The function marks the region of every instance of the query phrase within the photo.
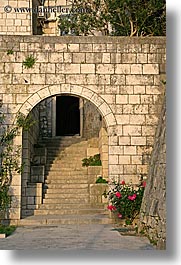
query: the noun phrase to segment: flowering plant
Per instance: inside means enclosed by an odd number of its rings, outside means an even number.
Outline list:
[[[145,187],[146,185],[145,181],[140,184],[139,186],[135,187],[131,185],[126,184],[124,180],[120,183],[113,182],[110,186],[110,190],[106,193],[103,194],[106,198],[108,197],[110,203],[107,208],[111,211],[117,214],[118,218],[122,218],[126,220],[126,224],[131,224],[138,214],[139,214],[140,210]]]

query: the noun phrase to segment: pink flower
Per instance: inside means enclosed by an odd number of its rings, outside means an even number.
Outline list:
[[[125,185],[125,181],[123,180],[122,179],[121,185]]]
[[[128,196],[128,199],[132,201],[135,200],[137,195],[135,194]]]
[[[107,208],[107,209],[112,211],[117,209],[116,208],[116,207],[112,205],[108,205]]]
[[[143,187],[146,187],[146,181],[143,181],[142,184]]]
[[[122,196],[120,192],[117,192],[115,193],[116,197],[121,198]]]
[[[122,218],[122,214],[118,214],[118,218]]]

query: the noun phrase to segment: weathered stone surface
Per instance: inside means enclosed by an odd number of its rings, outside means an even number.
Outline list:
[[[166,106],[165,99],[163,106],[156,133],[155,141],[153,149],[149,166],[149,171],[147,183],[142,204],[140,222],[140,230],[145,229],[150,238],[157,244],[158,249],[166,249],[166,150],[165,146],[166,136]]]
[[[23,141],[23,159],[28,165],[23,175],[22,184],[18,181],[18,185],[22,185],[22,195],[26,184],[30,179],[30,161],[33,161],[33,145],[38,142],[38,137],[50,137],[55,134],[55,109],[55,96],[68,95],[77,96],[84,101],[88,100],[84,109],[83,125],[87,136],[98,136],[103,119],[107,133],[106,140],[102,138],[99,143],[103,165],[102,174],[107,177],[117,176],[135,180],[140,172],[146,172],[146,168],[152,148],[155,131],[162,102],[162,96],[164,89],[159,82],[166,77],[162,74],[165,61],[165,38],[160,37],[156,38],[94,37],[84,37],[26,36],[8,36],[0,35],[0,59],[1,63],[0,72],[0,97],[3,101],[3,111],[7,118],[7,124],[11,125],[19,110],[26,115],[31,112],[34,119],[38,121],[33,127],[29,136],[25,134]],[[33,54],[36,59],[35,65],[30,69],[25,69],[22,64],[29,53]],[[46,157],[37,155],[35,163],[45,164]],[[14,54],[7,56],[7,50],[13,41]],[[22,145],[22,138],[20,134],[17,138],[18,145]],[[148,159],[142,158],[148,154]],[[35,177],[34,182],[40,181]],[[131,164],[131,167],[122,167]],[[22,13],[22,20],[28,19],[23,17]],[[16,184],[14,180],[13,187]]]

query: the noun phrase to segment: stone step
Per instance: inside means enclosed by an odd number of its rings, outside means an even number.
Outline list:
[[[46,164],[46,168],[55,168],[59,167],[59,169],[62,168],[60,169],[65,169],[63,168],[68,169],[69,167],[70,171],[71,171],[74,166],[75,168],[76,166],[77,170],[81,171],[79,170],[87,171],[88,168],[86,167],[81,167],[83,166],[79,163],[75,163],[71,164],[72,163],[65,163],[67,164],[60,162],[62,163],[58,163]]]
[[[49,138],[45,140],[41,140],[41,144],[57,143],[67,143],[71,142],[72,143],[77,143],[86,142],[88,141],[84,138],[79,137],[81,138],[74,138],[68,137],[70,138],[58,138],[60,139],[56,138]]]
[[[84,146],[84,148],[88,146],[87,142],[76,142],[78,143],[70,142],[66,142],[62,143],[51,143],[44,145],[47,146],[45,147],[49,149],[53,148],[57,149],[58,148],[63,148],[61,149],[66,148],[72,148],[79,147],[83,148]]]
[[[82,165],[82,160],[79,156],[76,158],[72,157],[70,161],[70,157],[63,158],[59,157],[53,158],[53,159],[49,157],[48,156],[46,164],[47,162],[47,165],[50,160],[50,163],[62,163],[62,164],[66,162],[67,163],[69,164],[78,163],[81,165]]]
[[[52,192],[53,194],[52,190],[56,191],[57,190],[68,189],[72,189],[79,190],[81,192],[82,189],[88,189],[88,184],[83,184],[77,183],[71,184],[73,183],[68,184],[62,183],[61,185],[59,184],[49,184],[48,187],[47,192],[50,193]]]
[[[55,159],[52,159],[48,158],[46,162],[46,165],[61,165],[65,166],[69,165],[67,166],[75,165],[79,165],[80,169],[82,166],[82,159],[78,158],[74,160],[70,158],[63,159],[59,158],[61,159],[57,159],[57,156]]]
[[[53,161],[51,160],[56,161],[70,162],[72,159],[72,163],[78,161],[82,162],[82,161],[86,156],[87,155],[83,156],[79,155],[81,154],[76,155],[78,154],[71,156],[60,155],[56,154],[57,155],[50,156],[50,153],[47,157],[47,161]]]
[[[64,149],[65,148],[76,148],[78,147],[83,148],[87,147],[87,142],[76,142],[78,143],[70,142],[67,142],[63,143],[52,143],[46,144],[47,149],[53,149],[53,148],[55,149],[60,148]]]
[[[76,170],[76,172],[83,172],[87,173],[88,168],[86,167],[77,167]],[[65,166],[61,168],[61,172],[67,171],[65,172],[70,171],[71,173],[71,168],[69,166],[63,165]],[[52,169],[50,170],[58,169],[60,172],[60,166],[59,168],[57,164],[57,166],[56,165],[49,167]],[[47,168],[48,168],[48,166],[44,167]]]
[[[50,159],[54,158],[67,159],[71,158],[77,160],[75,159],[79,159],[78,158],[82,160],[83,159],[87,156],[87,155],[86,151],[82,152],[78,151],[76,153],[74,152],[68,151],[70,152],[62,153],[62,151],[53,152],[52,150],[52,152],[48,152],[47,154],[47,158]]]
[[[64,198],[59,198],[61,197],[57,198],[56,197],[54,198],[47,198],[43,199],[43,204],[60,204],[69,203],[73,204],[78,203],[89,203],[89,199],[88,196],[85,196],[81,198],[80,197],[78,198],[73,197],[75,196],[68,198],[66,197],[68,196],[64,196]]]
[[[112,219],[109,218],[107,214],[89,214],[85,215],[40,215],[32,216],[19,220],[18,221],[17,225],[20,226],[29,226],[56,225],[63,224],[68,225],[73,225],[78,224],[76,225],[85,224],[110,224],[113,222]]]
[[[61,170],[68,170],[70,171],[71,169],[77,167],[75,168],[79,171],[82,170],[80,171],[85,171],[88,169],[84,167],[82,167],[79,165],[75,163],[71,164],[72,163],[67,164],[59,163],[61,164],[57,163],[54,163],[50,165],[46,165],[46,168],[48,168],[48,167],[52,169],[60,169],[61,167]]]
[[[50,153],[58,153],[56,152],[62,153],[60,152],[67,154],[71,154],[71,150],[73,153],[76,153],[76,151],[81,154],[81,153],[84,154],[84,151],[85,153],[87,148],[85,147],[77,147],[79,146],[75,147],[71,146],[72,147],[68,147],[64,148],[62,147],[52,148],[54,147],[50,148],[47,148],[47,152]]]
[[[47,210],[39,209],[34,211],[34,215],[75,215],[90,214],[94,214],[98,213],[101,214],[99,213],[103,214],[106,213],[106,210],[102,209],[104,210],[98,209],[75,209],[69,208],[71,209],[63,209],[55,210],[57,209]]]
[[[70,192],[68,192],[68,188],[66,193],[65,191],[62,193],[46,193],[45,195],[45,199],[71,199],[69,200],[76,199],[83,200],[84,202],[84,199],[88,199],[89,196],[87,191],[82,190],[80,195],[80,193],[75,193],[74,191]]]
[[[88,141],[84,138],[78,137],[80,138],[66,137],[68,138],[64,137],[65,138],[61,137],[59,138],[49,138],[41,140],[41,142],[39,143],[43,144],[47,144],[45,145],[52,143],[52,144],[55,143],[61,143],[59,144],[68,143],[77,143],[86,142]]]
[[[74,194],[78,196],[78,194],[84,195],[85,197],[89,193],[89,189],[88,188],[84,189],[83,188],[81,189],[66,188],[66,189],[61,188],[57,189],[59,188],[56,189],[44,188],[44,195],[47,196],[48,196],[48,198],[52,196],[58,198],[61,196],[67,197],[68,194]],[[47,198],[46,196],[45,198]],[[56,196],[57,195],[59,196]]]
[[[81,189],[73,188],[56,188],[52,189],[48,187],[48,189],[46,189],[45,199],[46,197],[47,199],[46,195],[49,196],[53,195],[54,196],[58,198],[59,196],[60,195],[65,195],[66,198],[67,196],[67,195],[71,193],[72,194],[79,195],[77,194],[81,195],[79,194],[83,195],[84,193],[85,197],[87,193],[88,195],[88,187],[86,188],[79,188]],[[56,196],[57,194],[58,196]]]
[[[77,178],[71,177],[71,178],[55,177],[47,177],[46,181],[45,179],[45,183],[48,187],[51,184],[57,185],[58,183],[58,185],[67,184],[79,184],[77,183],[84,184],[88,184],[88,181],[86,177],[85,179],[76,177]]]
[[[87,173],[85,172],[80,171],[80,172],[75,171],[69,172],[70,171],[65,172],[65,171],[63,172],[59,170],[60,171],[56,170],[52,170],[50,171],[46,171],[45,174],[46,178],[61,178],[59,179],[66,178],[64,179],[72,177],[74,178],[74,177],[76,178],[80,176],[83,177],[84,175],[86,179],[87,177]]]
[[[49,155],[53,155],[51,156],[55,155],[64,156],[69,157],[67,156],[72,156],[73,159],[73,156],[76,157],[80,155],[85,155],[86,153],[86,148],[83,148],[81,151],[79,148],[75,148],[75,150],[70,150],[72,149],[67,150],[63,149],[65,150],[48,150],[47,153]]]
[[[64,178],[60,179],[62,178],[56,179],[49,179],[49,178],[45,180],[45,183],[49,185],[47,186],[52,185],[56,185],[67,184],[71,184],[69,183],[74,184],[72,183],[78,184],[76,183],[82,184],[86,184],[88,182],[87,179],[81,178],[83,179],[72,179],[74,178],[68,179]]]
[[[87,203],[72,203],[74,204],[68,203],[59,204],[55,203],[51,203],[53,204],[44,204],[40,205],[40,209],[43,210],[53,210],[70,209],[74,209],[72,208],[81,209],[90,209],[94,208],[95,209],[99,209],[103,210],[105,208],[104,204],[100,203],[98,204],[97,202],[93,207],[91,204]]]
[[[86,154],[62,154],[63,153],[51,154],[49,153],[47,157],[47,160],[55,160],[60,161],[58,160],[65,161],[69,161],[70,163],[70,157],[74,163],[75,162],[78,160],[81,161],[86,157]]]
[[[86,153],[86,149],[84,146],[83,148],[77,147],[70,147],[72,148],[62,149],[61,148],[55,149],[50,149],[46,150],[48,151],[48,154],[58,154],[56,153],[62,154],[60,153],[70,155],[74,156],[73,155],[73,154],[77,155],[76,154],[84,155]]]
[[[87,171],[85,171],[81,169],[75,167],[67,168],[63,168],[56,166],[58,167],[49,167],[51,168],[46,167],[45,170],[45,175],[48,175],[50,173],[56,173],[60,175],[66,175],[64,176],[71,175],[76,175],[74,174],[78,175],[80,174],[84,175],[87,175]]]
[[[46,141],[41,141],[41,144],[47,144],[45,145],[52,143],[50,144],[58,143],[62,144],[71,143],[76,143],[74,144],[79,143],[87,143],[87,140],[84,138],[78,138],[80,139],[76,138],[78,139],[68,138],[70,139],[66,138],[68,139],[59,139],[55,140],[57,139],[51,139],[53,140],[50,139]]]

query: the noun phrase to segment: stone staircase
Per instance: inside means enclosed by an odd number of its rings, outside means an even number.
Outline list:
[[[49,139],[43,142],[46,146],[47,150],[47,161],[45,171],[45,181],[43,191],[43,203],[34,212],[34,216],[29,217],[21,220],[21,224],[25,225],[28,224],[71,224],[80,223],[84,224],[91,223],[110,223],[108,213],[103,204],[99,203],[94,205],[90,204],[90,188],[88,174],[88,170],[86,167],[82,167],[82,159],[87,156],[87,146],[88,142],[82,138],[73,136],[75,137],[64,137],[52,139]]]

